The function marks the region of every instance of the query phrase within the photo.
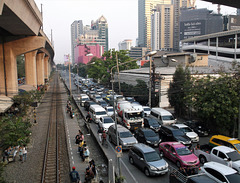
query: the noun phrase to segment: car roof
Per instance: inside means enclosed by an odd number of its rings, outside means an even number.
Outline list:
[[[149,106],[141,106],[144,108],[150,108],[151,109]]]
[[[143,152],[144,153],[152,152],[155,151],[156,152],[154,148],[153,150],[153,148],[142,143],[137,143],[132,146],[136,148],[137,148]]]
[[[236,150],[233,149],[229,147],[225,146],[217,146],[213,148],[215,149],[225,153],[228,153],[236,151]]]
[[[111,118],[112,120],[112,117],[108,116],[103,116],[99,118],[107,119]]]
[[[225,165],[215,162],[206,162],[203,166],[203,168],[210,168],[215,170],[223,174],[224,175],[228,175],[237,173],[237,171]]]
[[[224,140],[232,144],[236,144],[240,143],[240,141],[239,140],[235,138],[231,138],[226,136],[220,135],[215,135],[213,136],[212,137],[212,138],[216,138],[219,139]]]
[[[163,144],[167,144],[173,146],[174,148],[185,147],[186,147],[186,146],[179,142],[163,142]],[[161,144],[162,144],[162,143],[161,142]]]
[[[171,126],[175,126],[179,128],[184,128],[189,127],[187,125],[183,124],[174,124]]]
[[[141,128],[138,130],[140,130],[144,132],[149,131],[154,131],[152,129],[146,128]]]
[[[162,114],[160,115],[172,115],[170,112],[164,109],[157,107],[158,108],[154,108],[150,109],[154,112],[158,112]]]
[[[128,129],[123,126],[119,124],[117,124],[117,131],[121,132],[128,131],[130,131]],[[111,128],[112,126],[115,130],[115,125],[111,125]]]

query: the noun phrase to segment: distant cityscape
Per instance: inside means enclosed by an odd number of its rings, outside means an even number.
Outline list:
[[[184,40],[199,36],[240,29],[240,9],[236,10],[238,15],[221,15],[221,5],[218,6],[218,13],[213,13],[213,11],[205,8],[200,9],[196,9],[195,0],[138,0],[138,38],[136,38],[136,46],[132,46],[132,39],[126,39],[119,42],[118,46],[118,50],[129,50],[129,57],[136,58],[144,56],[148,52],[154,50],[173,52],[180,52],[183,50],[183,44]],[[81,63],[85,64],[89,62],[93,56],[101,58],[103,53],[108,50],[108,23],[106,18],[103,15],[95,21],[91,20],[91,25],[83,25],[83,20],[75,20],[71,25],[71,60],[73,64]],[[211,53],[209,50],[203,53]],[[185,43],[185,45],[190,43]]]

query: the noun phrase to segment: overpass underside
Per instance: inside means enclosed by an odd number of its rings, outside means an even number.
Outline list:
[[[20,0],[14,1],[6,0],[2,0],[0,3],[0,95],[3,95],[11,97],[18,94],[17,62],[16,61],[17,56],[24,55],[25,61],[25,78],[26,84],[35,87],[38,85],[44,85],[46,80],[49,78],[50,73],[53,62],[54,51],[51,43],[42,30],[42,16],[35,3],[34,0]]]

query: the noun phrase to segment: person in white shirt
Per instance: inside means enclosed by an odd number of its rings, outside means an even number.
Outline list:
[[[24,144],[23,151],[23,162],[26,161],[27,155],[27,149],[25,145]]]

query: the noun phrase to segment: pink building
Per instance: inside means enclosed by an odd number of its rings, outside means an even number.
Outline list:
[[[98,45],[89,45],[83,44],[85,45],[79,45],[75,47],[75,63],[81,63],[86,64],[94,57],[96,57],[101,58],[103,53],[104,53],[104,47],[97,44]],[[86,56],[88,55],[93,55],[91,56]]]

